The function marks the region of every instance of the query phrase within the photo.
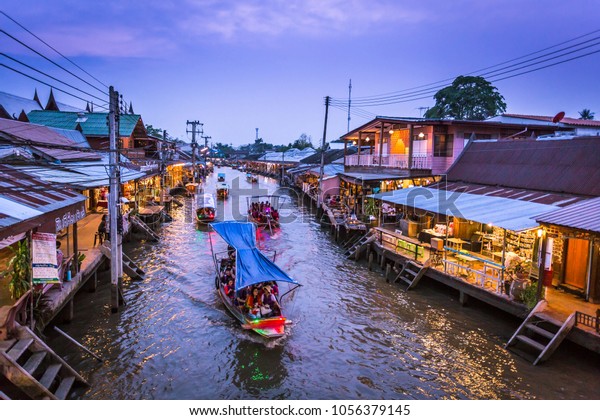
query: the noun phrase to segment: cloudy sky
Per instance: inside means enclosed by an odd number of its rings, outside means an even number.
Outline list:
[[[526,55],[496,69],[534,58],[528,54],[543,50],[537,56],[563,48],[564,56],[538,64],[539,67],[585,54],[589,55],[548,68],[495,82],[511,113],[553,115],[562,110],[575,118],[584,107],[593,110],[600,119],[600,54],[591,52],[600,50],[600,0],[562,0],[414,0],[198,0],[40,1],[5,2],[0,9],[99,80],[91,79],[0,13],[1,63],[91,100],[90,94],[104,98],[104,94],[63,71],[7,36],[6,32],[65,67],[101,90],[106,90],[101,83],[114,86],[147,124],[166,129],[171,135],[186,138],[186,119],[204,122],[204,132],[214,141],[241,144],[253,141],[256,127],[264,140],[276,144],[289,143],[305,132],[317,144],[323,135],[324,96],[333,96],[339,104],[348,99],[348,81],[352,79],[352,99],[390,94],[399,97],[397,103],[384,106],[353,108],[350,127],[361,125],[375,115],[420,116],[423,107],[433,106],[433,94],[422,88],[421,93],[405,98],[410,89],[470,73]],[[47,97],[48,87],[0,66],[0,91],[31,98],[36,87],[43,99]],[[327,140],[335,139],[347,131],[347,109],[330,108]],[[78,92],[12,61],[7,55],[86,92]],[[78,106],[83,102],[57,91],[59,101]],[[516,73],[534,69],[531,61]]]

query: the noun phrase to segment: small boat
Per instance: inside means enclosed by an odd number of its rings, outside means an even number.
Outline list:
[[[196,192],[197,190],[199,185],[198,183],[187,183],[185,186],[186,190],[191,194],[197,193]]]
[[[251,330],[267,338],[275,338],[285,335],[285,326],[291,323],[283,314],[281,302],[293,291],[301,286],[273,262],[266,257],[256,246],[256,226],[252,223],[227,221],[211,224],[211,228],[227,243],[229,250],[215,254],[211,240],[211,249],[216,272],[215,285],[219,296],[230,313],[240,322],[243,329]],[[247,308],[246,304],[249,300],[244,297],[244,293],[253,293],[260,283],[264,285],[265,295],[271,298],[271,306],[267,308],[267,313],[261,307],[257,315],[253,315],[253,308]],[[223,268],[228,266],[235,267],[235,274],[232,278],[233,288],[224,285],[222,280]],[[278,291],[275,296],[275,286]],[[288,290],[283,291],[284,287]]]
[[[273,195],[269,195],[261,196],[255,196],[247,197],[248,207],[247,221],[254,223],[261,228],[268,228],[272,233],[272,230],[280,227],[280,215],[279,213],[285,197]]]
[[[217,181],[220,182],[225,182],[225,174],[223,173],[218,173],[217,176]]]
[[[217,197],[225,199],[229,196],[229,186],[227,183],[223,182],[219,182],[218,184],[217,182],[216,189]]]
[[[197,203],[196,216],[196,220],[200,223],[210,223],[214,221],[216,217],[216,209],[215,202],[214,198],[212,194],[205,193],[198,196]]]

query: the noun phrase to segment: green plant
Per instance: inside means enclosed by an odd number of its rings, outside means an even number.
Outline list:
[[[365,200],[365,204],[364,208],[365,210],[365,214],[371,216],[376,216],[378,208],[377,203],[373,198],[368,198],[370,199]]]
[[[85,254],[81,252],[79,252],[77,256],[77,260],[80,265],[81,265],[81,264],[86,257],[86,254]]]
[[[523,289],[521,296],[522,301],[526,305],[528,309],[532,309],[537,303],[537,282],[531,282]]]
[[[30,279],[29,248],[26,240],[22,240],[13,246],[9,247],[15,254],[8,263],[7,268],[2,274],[4,276],[10,276],[10,280],[8,284],[10,295],[12,299],[18,299],[30,289]]]

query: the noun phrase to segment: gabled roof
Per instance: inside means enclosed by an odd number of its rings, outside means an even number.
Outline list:
[[[357,147],[348,147],[345,153],[343,149],[330,149],[324,152],[324,163],[327,164],[331,163],[336,160],[344,157],[344,153],[350,155],[357,153]],[[321,164],[321,153],[315,153],[299,161],[302,163],[313,164]]]
[[[34,110],[41,110],[43,109],[37,101],[28,99],[20,97],[4,92],[0,92],[0,107],[2,107],[11,118],[17,119],[22,111],[25,111],[26,114]]]
[[[546,213],[536,218],[539,223],[544,223],[600,233],[600,197],[579,202],[552,212]]]
[[[106,137],[109,135],[108,130],[108,113],[100,113],[49,111],[33,111],[27,114],[29,119],[32,123],[53,127],[73,130],[77,129],[78,124],[81,127],[83,134],[89,137]],[[128,137],[132,135],[136,126],[141,120],[141,116],[134,114],[121,114],[119,121],[119,127],[120,137]]]
[[[96,160],[101,158],[97,153],[68,149],[72,147],[81,147],[71,139],[62,135],[50,128],[40,125],[5,119],[0,119],[0,141],[20,145],[26,145],[33,150],[38,152],[50,160],[68,161],[89,160]],[[64,148],[56,148],[52,146],[64,146]],[[28,145],[29,142],[36,143],[32,145]],[[48,147],[43,146],[48,144]]]
[[[471,141],[447,172],[447,181],[452,182],[460,182],[559,193],[587,196],[600,196],[600,137],[580,137],[567,140],[546,140],[542,141],[530,140],[508,141]]]
[[[273,162],[292,163],[298,163],[303,159],[310,156],[314,155],[316,153],[315,149],[309,147],[301,150],[295,148],[289,149],[284,152],[268,152],[261,156],[258,160],[261,161]]]

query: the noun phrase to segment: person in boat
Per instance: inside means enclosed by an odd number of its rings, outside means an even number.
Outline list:
[[[279,294],[279,290],[276,282],[274,281],[273,281],[268,284],[271,288],[272,295],[273,294],[276,298]]]
[[[227,266],[224,271],[221,277],[221,281],[223,284],[227,284],[230,280],[233,281],[235,281],[235,277],[232,271],[232,270],[231,266]]]
[[[246,301],[251,292],[251,287],[249,286],[247,287],[242,289],[237,292],[235,299],[235,303],[239,310],[243,311],[246,304]]]
[[[230,278],[227,283],[224,287],[224,291],[225,293],[229,298],[232,302],[234,301],[235,291],[234,281],[233,278]]]
[[[274,208],[271,212],[271,217],[274,219],[272,220],[278,221],[279,217],[278,211],[275,209]]]
[[[250,311],[256,307],[258,307],[262,306],[262,300],[257,287],[253,287],[251,292],[248,296],[245,303],[247,309]]]
[[[265,286],[263,289],[263,293],[261,311],[261,316],[277,316],[281,314],[281,309],[277,300],[273,294],[270,286]]]

